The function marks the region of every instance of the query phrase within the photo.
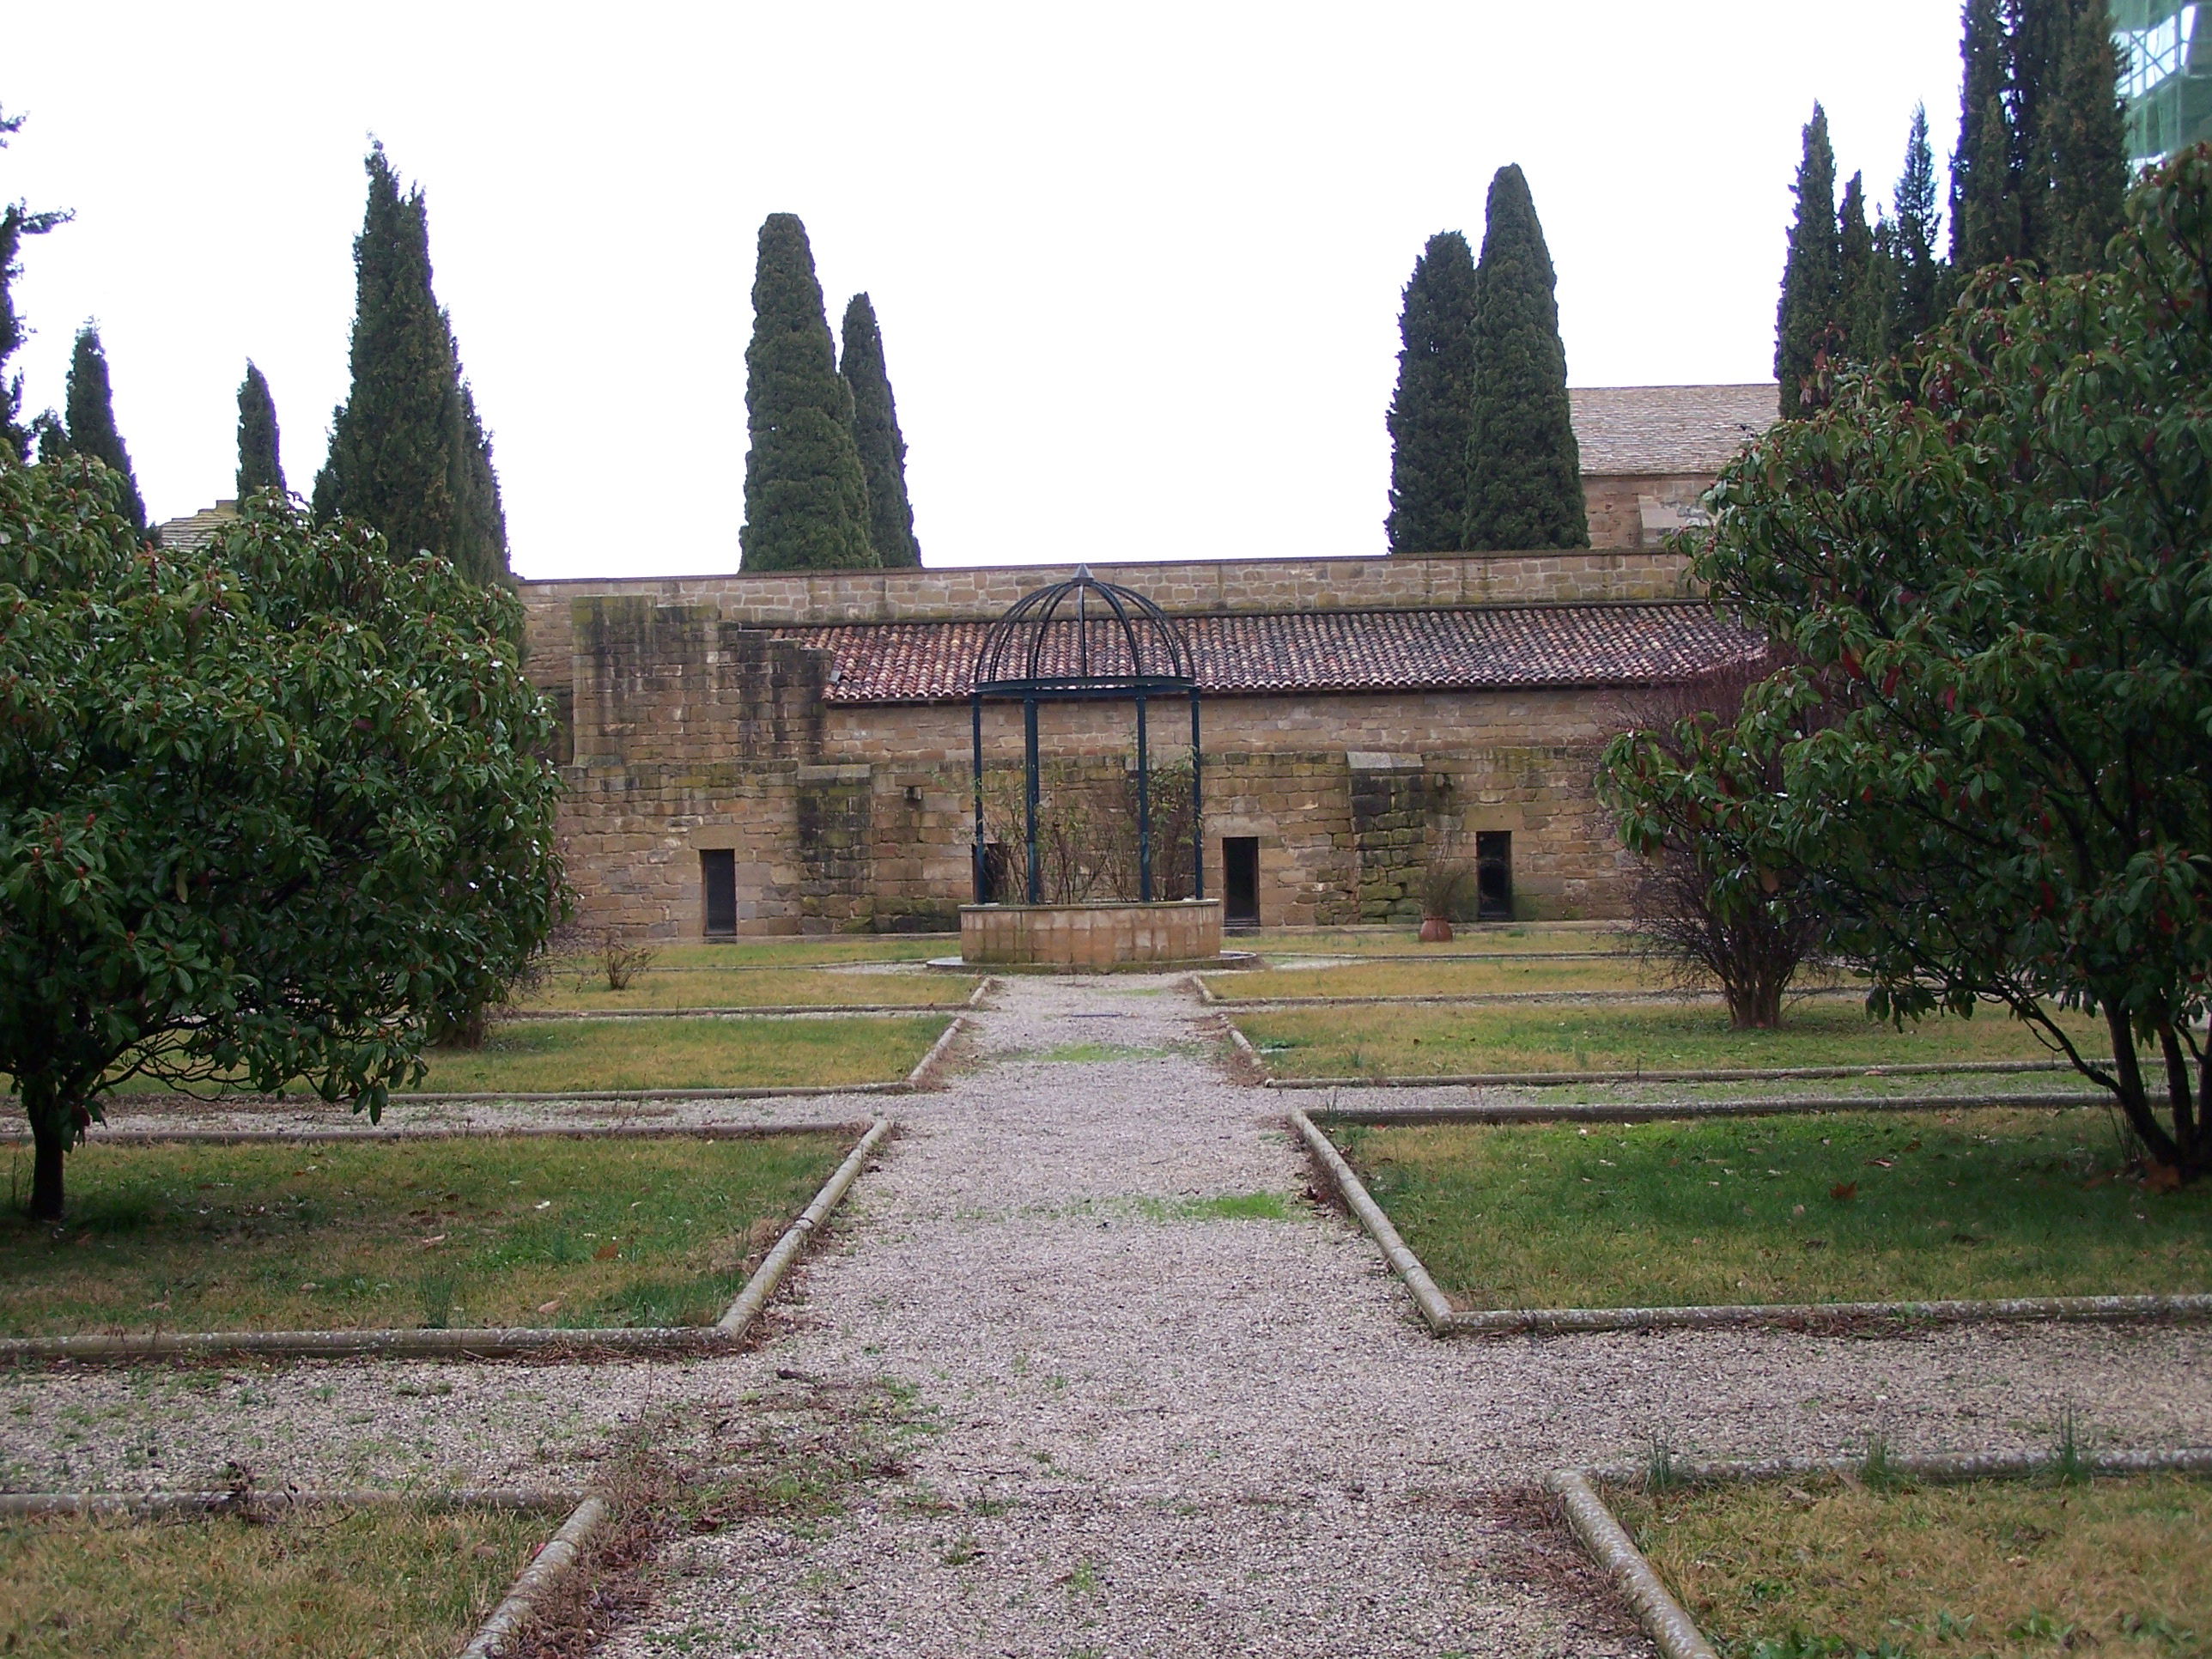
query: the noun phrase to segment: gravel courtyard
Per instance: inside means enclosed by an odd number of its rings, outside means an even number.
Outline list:
[[[717,1117],[846,1121],[888,1106],[902,1127],[780,1303],[758,1347],[732,1360],[603,1365],[337,1364],[207,1370],[40,1370],[0,1377],[0,1477],[11,1490],[206,1486],[234,1462],[271,1485],[580,1483],[639,1438],[709,1477],[815,1481],[834,1502],[742,1507],[668,1547],[668,1582],[645,1616],[608,1644],[611,1655],[1639,1654],[1650,1651],[1525,1487],[1563,1463],[1639,1460],[1654,1436],[1686,1455],[1822,1453],[1856,1448],[1877,1430],[1900,1452],[2039,1447],[2069,1407],[2110,1446],[2212,1443],[2212,1334],[2199,1328],[1962,1329],[1884,1340],[1727,1332],[1438,1343],[1419,1331],[1371,1245],[1343,1217],[1315,1205],[1278,1096],[1229,1081],[1216,1023],[1177,980],[1005,981],[980,1014],[949,1090],[895,1100],[821,1099]]]

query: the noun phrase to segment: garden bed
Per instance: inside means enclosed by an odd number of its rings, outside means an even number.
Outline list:
[[[1372,1198],[1453,1308],[1466,1310],[1665,1308],[2087,1296],[2201,1294],[2212,1286],[2212,1187],[2153,1194],[2116,1173],[2120,1151],[2107,1113],[2088,1109],[1853,1113],[1585,1125],[1430,1124],[1381,1127],[1334,1121],[1327,1128]]]
[[[534,1327],[543,1330],[714,1326],[752,1269],[846,1156],[851,1134],[793,1133],[742,1139],[504,1139],[110,1145],[94,1139],[70,1158],[70,1220],[61,1229],[30,1224],[14,1206],[0,1220],[0,1334],[34,1337],[103,1333]]]
[[[1360,1079],[1452,1075],[1850,1066],[2049,1058],[2033,1030],[1994,1008],[1972,1018],[1937,1018],[1899,1029],[1869,1019],[1856,1000],[1825,1000],[1796,1006],[1781,1030],[1735,1031],[1717,1006],[1653,1003],[1595,1007],[1567,1004],[1459,1008],[1416,1005],[1380,1011],[1373,1006],[1237,1012],[1234,1019],[1271,1072],[1285,1078]],[[2102,1053],[2103,1027],[2080,1019],[2078,1041]]]
[[[2212,1636],[2212,1480],[2201,1474],[2151,1473],[2090,1479],[1984,1480],[1947,1486],[1825,1474],[1650,1491],[1632,1485],[1607,1486],[1605,1501],[1708,1641],[1724,1654],[1798,1659],[1877,1654],[2053,1655],[2087,1649],[2144,1656],[2203,1653]]]
[[[0,1649],[15,1659],[71,1659],[92,1654],[149,1654],[166,1659],[233,1659],[238,1655],[280,1653],[307,1659],[375,1655],[380,1659],[451,1659],[498,1603],[553,1523],[533,1509],[381,1504],[355,1509],[294,1506],[246,1516],[71,1514],[0,1519]]]

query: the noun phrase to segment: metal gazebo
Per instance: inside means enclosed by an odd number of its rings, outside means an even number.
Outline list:
[[[1154,899],[1147,712],[1149,701],[1157,697],[1188,698],[1192,759],[1193,896],[1204,898],[1200,695],[1194,660],[1181,629],[1153,601],[1127,588],[1095,579],[1085,564],[1068,580],[1024,595],[987,630],[976,659],[971,697],[975,821],[973,862],[975,902],[987,902],[982,708],[986,700],[1022,702],[1024,719],[1027,902],[1042,902],[1038,842],[1040,703],[1060,701],[1135,701],[1137,719],[1139,901]]]

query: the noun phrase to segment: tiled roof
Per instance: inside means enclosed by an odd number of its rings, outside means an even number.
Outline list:
[[[1206,694],[1275,694],[1306,691],[1405,691],[1640,684],[1674,681],[1757,652],[1759,641],[1701,605],[1595,605],[1193,616],[1176,617],[1195,659],[1199,684]],[[988,623],[975,621],[778,627],[775,635],[832,653],[832,678],[824,701],[844,705],[964,699],[971,690],[973,665]],[[1092,623],[1092,665],[1100,672],[1126,672],[1125,653],[1108,624]],[[1067,622],[1047,647],[1048,665],[1070,659],[1075,623]]]
[[[1743,385],[1570,388],[1571,411],[1583,474],[1717,474],[1750,438],[1764,432],[1778,420],[1778,387],[1773,381]]]
[[[225,499],[190,515],[166,521],[157,526],[162,546],[173,550],[198,547],[212,538],[224,526],[234,522],[238,517],[236,500]]]

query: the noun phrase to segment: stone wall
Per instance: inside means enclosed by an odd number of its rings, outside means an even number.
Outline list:
[[[569,703],[562,836],[586,922],[670,940],[700,937],[704,924],[701,851],[732,851],[739,933],[949,927],[972,894],[970,734],[966,705],[824,705],[828,656],[694,601],[664,605],[641,592],[570,595],[562,647],[570,677],[557,680],[548,642],[533,639],[532,670]],[[1602,690],[1217,696],[1204,703],[1206,894],[1222,896],[1222,839],[1257,839],[1261,920],[1268,926],[1409,920],[1417,913],[1420,871],[1432,857],[1470,857],[1476,832],[1511,830],[1516,900],[1530,916],[1613,915],[1625,860],[1590,790],[1596,751],[1611,730]],[[1041,718],[1040,746],[1048,765],[1105,787],[1133,755],[1133,714],[1126,705],[1049,704]],[[985,710],[986,763],[1001,793],[1018,788],[1022,743],[1019,707],[994,703]],[[1436,561],[1368,562],[1347,583],[1408,581],[1432,603]],[[1170,764],[1188,752],[1188,725],[1180,708],[1155,706],[1155,762]],[[1279,562],[1283,580],[1306,581],[1316,562]],[[780,581],[890,581],[896,572],[861,578],[772,579]],[[1216,593],[1256,592],[1223,575]],[[1012,572],[1024,590],[1042,576]]]

